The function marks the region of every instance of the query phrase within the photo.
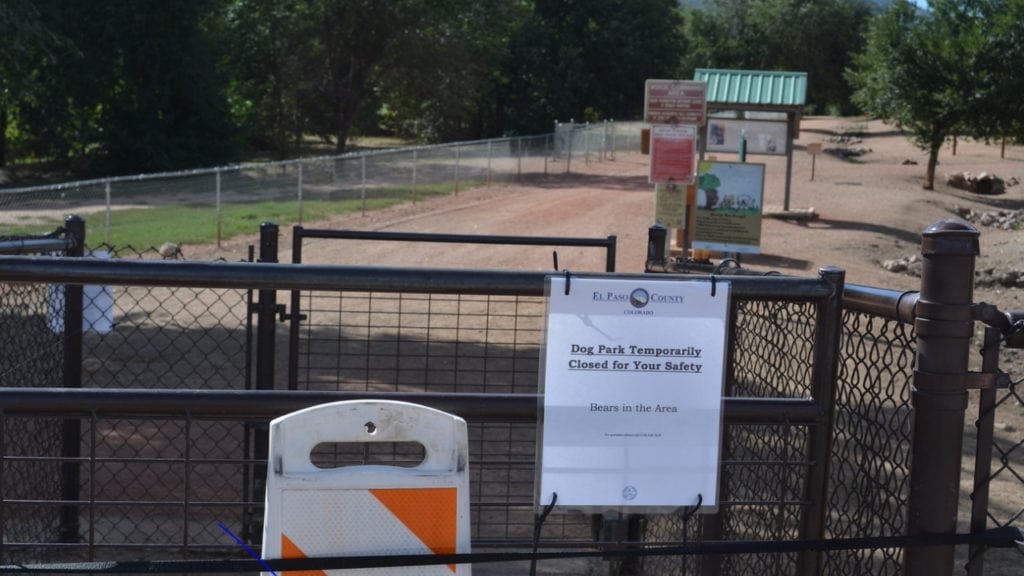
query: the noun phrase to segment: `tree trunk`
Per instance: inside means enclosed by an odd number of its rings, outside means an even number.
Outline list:
[[[926,179],[923,188],[927,190],[934,190],[935,173],[938,162],[938,157],[941,147],[941,142],[937,145],[933,142],[929,149],[929,155],[927,167]]]

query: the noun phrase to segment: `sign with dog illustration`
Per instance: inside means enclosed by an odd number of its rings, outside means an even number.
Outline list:
[[[696,249],[755,254],[760,253],[760,246],[765,164],[726,162],[702,162],[698,164],[697,181],[697,203],[695,212],[694,239],[693,245]]]

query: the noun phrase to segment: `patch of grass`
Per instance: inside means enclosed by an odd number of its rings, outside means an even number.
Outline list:
[[[59,218],[38,218],[32,217],[30,223],[12,223],[0,224],[0,238],[7,237],[19,237],[29,235],[37,235],[46,234],[52,232],[63,225],[63,220]],[[18,220],[26,220],[26,218],[18,218]]]

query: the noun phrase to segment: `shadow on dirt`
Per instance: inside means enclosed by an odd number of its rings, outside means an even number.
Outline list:
[[[743,255],[742,260],[743,264],[747,264],[772,268],[782,268],[790,270],[808,270],[811,265],[810,261],[802,259],[769,254],[756,254],[754,255]]]
[[[531,186],[544,189],[582,188],[590,188],[602,190],[613,190],[617,191],[649,193],[652,189],[647,176],[597,175],[573,173],[567,174],[537,175],[523,175],[522,183]]]
[[[916,244],[920,242],[921,238],[918,233],[912,232],[889,226],[870,223],[841,220],[835,220],[822,218],[811,222],[801,222],[797,225],[815,229],[828,230],[852,230],[866,232],[872,232],[883,236],[887,236],[907,243]]]
[[[859,138],[864,139],[899,136],[903,134],[900,130],[890,130],[875,132],[864,132],[856,130],[835,130],[816,128],[806,128],[802,127],[800,130],[801,134],[806,133],[820,134],[828,136],[833,136],[843,134],[853,135]]]

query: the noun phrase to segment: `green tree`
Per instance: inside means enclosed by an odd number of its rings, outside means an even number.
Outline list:
[[[849,97],[851,89],[843,74],[854,54],[860,51],[863,45],[862,35],[867,25],[872,5],[865,0],[718,0],[704,8],[689,8],[686,12],[685,32],[690,47],[683,59],[683,75],[691,78],[694,69],[703,67],[720,68],[799,71],[808,73],[808,106],[820,110],[837,110],[841,113],[853,112],[853,107]]]
[[[221,162],[233,155],[233,134],[225,94],[213,67],[217,47],[204,28],[208,3],[203,0],[184,0],[168,3],[157,0],[78,2],[70,0],[41,0],[36,3],[45,26],[65,42],[49,47],[54,56],[36,67],[32,77],[35,97],[20,109],[19,116],[40,154],[63,160],[89,160],[89,170],[106,174],[180,168]]]
[[[309,16],[314,23],[307,62],[304,68],[308,73],[300,103],[314,133],[334,139],[336,153],[344,151],[352,128],[380,83],[386,67],[393,70],[405,69],[415,50],[424,46],[424,39],[443,26],[447,18],[456,16],[463,2],[446,2],[442,0],[396,0],[382,3],[371,0],[307,0]],[[429,62],[430,70],[441,70],[445,68],[441,61]]]
[[[534,0],[532,11],[510,43],[509,58],[500,71],[503,90],[495,109],[494,124],[512,133],[550,131],[552,120],[589,120],[638,118],[642,113],[644,81],[649,78],[674,77],[685,45],[681,31],[682,21],[677,2],[670,0]]]
[[[302,55],[309,50],[313,23],[308,14],[308,7],[300,0],[237,0],[228,4],[220,19],[219,37],[225,40],[227,52],[221,64],[221,74],[228,79],[228,93],[232,116],[241,129],[242,136],[248,145],[259,150],[270,150],[279,158],[285,158],[299,144],[305,125],[299,106],[299,98],[307,73]]]
[[[39,65],[53,56],[48,47],[60,44],[59,39],[46,27],[34,2],[30,0],[8,0],[0,4],[0,29],[4,29],[5,41],[0,44],[0,168],[7,165],[8,136],[9,122],[16,114],[21,105],[32,101],[36,93],[33,77]]]
[[[1018,100],[1023,81],[1020,72],[1024,67],[1022,59],[1024,0],[934,0],[926,11],[902,0],[900,0],[873,21],[865,49],[856,59],[848,75],[856,90],[852,98],[868,113],[894,123],[906,131],[914,143],[929,154],[924,185],[925,189],[933,189],[939,152],[946,138],[953,135],[991,136],[1019,125],[1021,106]]]
[[[501,134],[505,131],[490,124],[496,106],[504,97],[509,86],[499,71],[510,55],[510,44],[529,14],[529,3],[524,0],[493,3],[466,2],[448,5],[452,11],[442,20],[436,19],[414,39],[415,45],[396,61],[390,60],[382,66],[381,85],[376,94],[387,112],[380,120],[392,131],[426,141],[446,141],[478,138],[484,133]]]

